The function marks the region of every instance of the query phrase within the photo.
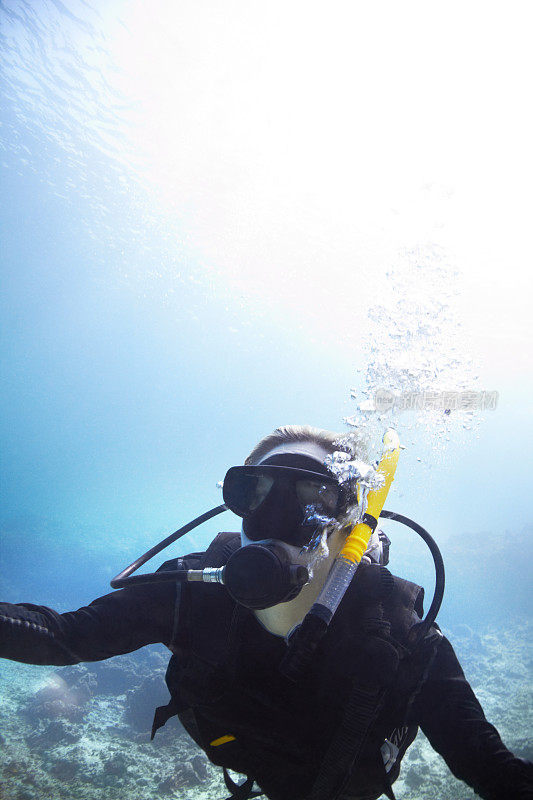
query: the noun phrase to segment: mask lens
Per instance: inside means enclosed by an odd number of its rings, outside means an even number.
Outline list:
[[[229,469],[224,482],[223,491],[224,501],[230,510],[239,516],[244,517],[256,510],[266,498],[274,483],[274,478],[266,474],[253,474],[236,469]]]
[[[305,512],[310,508],[319,513],[334,517],[338,510],[340,490],[338,483],[332,479],[325,478],[308,471],[271,465],[267,466],[233,467],[229,469],[224,481],[223,492],[225,505],[236,514],[244,518],[251,515],[258,510],[272,491],[276,492],[275,502],[280,513],[288,514],[291,507],[298,514]],[[292,494],[292,505],[289,499]],[[268,514],[272,514],[271,508]]]
[[[337,508],[339,493],[338,487],[333,485],[327,485],[318,481],[310,480],[298,480],[296,483],[296,492],[299,503],[304,507],[311,505],[333,514]]]

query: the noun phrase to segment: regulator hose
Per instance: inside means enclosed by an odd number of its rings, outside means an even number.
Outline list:
[[[227,510],[226,505],[222,504],[207,511],[171,534],[133,562],[112,579],[110,584],[113,589],[125,588],[134,585],[173,580],[187,580],[188,570],[176,571],[166,571],[144,574],[133,577],[129,576],[156,555],[175,541],[203,523]]]
[[[414,640],[413,644],[417,644],[426,634],[434,623],[442,602],[445,585],[445,570],[442,555],[435,541],[425,528],[409,518],[401,514],[385,510],[382,510],[380,516],[384,518],[399,522],[415,531],[423,540],[429,548],[433,559],[435,570],[435,588],[432,602],[426,615],[419,625],[414,629]]]
[[[189,570],[166,570],[134,576],[132,574],[149,560],[175,541],[203,523],[227,510],[226,506],[222,504],[211,509],[175,531],[133,562],[112,579],[110,584],[113,589],[120,589],[135,585],[169,581],[186,581],[192,577]],[[429,548],[433,559],[435,570],[435,589],[432,601],[427,614],[421,622],[412,629],[412,638],[411,643],[415,646],[426,634],[434,623],[442,602],[445,584],[445,573],[443,559],[437,544],[425,528],[409,518],[396,512],[382,510],[379,516],[400,523],[410,528],[420,536]],[[314,645],[309,642],[312,651]]]

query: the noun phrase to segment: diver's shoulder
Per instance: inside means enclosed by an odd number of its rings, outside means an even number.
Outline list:
[[[201,568],[201,565],[205,557],[205,551],[191,553],[165,561],[156,571],[157,572],[196,569]]]

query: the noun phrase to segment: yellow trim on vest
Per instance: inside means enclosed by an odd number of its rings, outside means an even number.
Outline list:
[[[236,737],[232,735],[225,735],[216,739],[210,743],[210,746],[215,747],[216,747],[231,741],[234,741]]]

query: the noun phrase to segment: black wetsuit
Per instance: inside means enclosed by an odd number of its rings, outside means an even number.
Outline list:
[[[74,612],[60,614],[49,608],[30,604],[0,604],[0,657],[33,664],[60,665],[97,661],[133,651],[148,644],[161,643],[171,646],[175,635],[176,587],[173,582],[127,588],[98,598],[89,605]],[[464,675],[450,643],[442,637],[422,688],[413,701],[410,712],[411,722],[419,725],[436,751],[442,755],[453,774],[471,786],[478,795],[489,800],[524,800],[533,798],[533,783],[532,764],[516,757],[504,746],[497,731],[486,719],[482,709]],[[279,648],[284,642],[277,637],[271,637]],[[263,636],[270,637],[264,630]]]

